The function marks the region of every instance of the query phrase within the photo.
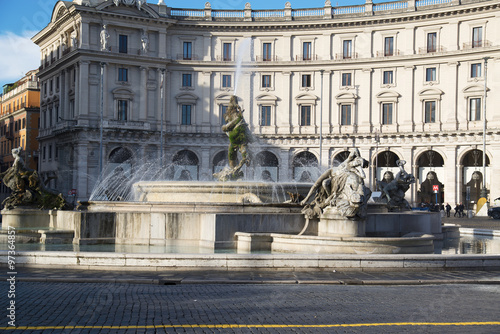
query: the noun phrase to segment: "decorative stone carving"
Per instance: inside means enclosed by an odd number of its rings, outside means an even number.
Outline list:
[[[214,177],[220,181],[235,180],[240,179],[243,175],[242,168],[246,163],[247,167],[250,163],[250,158],[249,153],[247,150],[247,145],[251,140],[252,136],[249,130],[248,126],[243,117],[243,111],[237,102],[237,98],[234,94],[231,98],[224,117],[226,124],[222,126],[222,130],[227,134],[229,138],[228,157],[229,167],[224,168],[221,172],[213,174]],[[241,154],[241,160],[237,165],[237,156],[238,150]]]
[[[311,188],[307,196],[300,204],[304,206],[303,212],[307,218],[320,217],[327,210],[329,215],[334,215],[346,218],[354,218],[361,219],[366,216],[367,202],[372,192],[364,185],[364,179],[367,177],[362,169],[368,167],[368,162],[360,156],[359,150],[357,148],[353,150],[345,161],[341,163],[337,169],[332,168],[323,173],[317,180]],[[312,202],[308,204],[308,201],[314,194],[315,196]]]
[[[400,170],[396,175],[396,177],[393,176],[392,172],[388,171],[384,174],[384,179],[376,182],[382,193],[379,200],[385,202],[389,211],[411,210],[411,207],[404,197],[411,184],[415,182],[415,178],[412,174],[408,174],[403,168],[407,161],[401,160],[397,160],[396,163]]]
[[[143,54],[147,54],[148,53],[149,45],[149,41],[148,34],[146,30],[143,30],[141,38],[141,43],[142,49],[141,49]]]
[[[106,51],[108,48],[108,40],[110,36],[108,32],[107,33],[107,28],[104,24],[100,33],[101,51]]]
[[[11,195],[4,200],[2,204],[8,210],[21,206],[34,206],[40,209],[61,209],[68,206],[62,194],[54,190],[45,187],[37,172],[27,167],[20,155],[22,147],[12,149],[12,154],[15,160],[12,166],[4,172],[0,173],[0,177],[5,186],[9,187],[12,191]]]

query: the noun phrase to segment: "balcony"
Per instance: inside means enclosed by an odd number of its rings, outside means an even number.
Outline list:
[[[346,60],[357,59],[358,57],[358,53],[354,52],[356,53],[345,54],[347,53],[336,53],[335,56],[335,60]]]
[[[198,55],[193,54],[189,55],[181,54],[177,54],[176,60],[192,60],[196,61],[201,59],[200,58]]]
[[[295,61],[314,61],[319,60],[319,57],[315,54],[311,55],[305,55],[307,56],[300,55],[296,55],[295,57]]]
[[[151,127],[150,123],[146,122],[138,121],[133,121],[111,120],[104,120],[103,123],[103,128],[112,129],[114,128],[122,130],[149,130],[152,128]]]
[[[463,43],[462,48],[464,50],[469,50],[475,48],[488,47],[492,46],[492,45],[491,41],[487,40],[482,40],[484,41],[475,41],[467,43]]]
[[[437,53],[447,52],[446,48],[440,45],[439,46],[435,46],[421,47],[418,49],[418,54],[422,54]]]
[[[398,50],[386,51],[377,51],[376,53],[376,57],[389,57],[402,55],[402,54],[399,49]]]

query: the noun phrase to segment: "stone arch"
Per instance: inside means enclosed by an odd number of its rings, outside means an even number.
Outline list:
[[[263,181],[269,181],[273,182],[278,181],[279,171],[279,161],[277,156],[273,153],[269,151],[261,151],[255,155],[254,160],[255,179]]]
[[[174,169],[173,172],[173,179],[183,181],[198,180],[199,175],[199,159],[197,155],[193,151],[186,149],[179,151],[173,156],[172,161]]]
[[[417,199],[420,202],[438,204],[442,204],[444,199],[444,185],[443,181],[445,180],[444,159],[443,155],[437,151],[431,148],[430,148],[419,153],[416,157],[416,163],[418,166],[417,184],[419,189]],[[438,191],[436,195],[433,186],[438,186]]]
[[[319,177],[319,166],[318,159],[315,154],[309,151],[300,151],[292,158],[293,176],[294,180],[300,182],[312,182]]]

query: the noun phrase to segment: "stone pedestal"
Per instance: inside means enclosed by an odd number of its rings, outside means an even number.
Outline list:
[[[42,210],[30,208],[16,208],[9,210],[2,210],[2,229],[7,230],[9,226],[13,227],[17,229],[46,229],[50,227],[50,215],[49,210]]]
[[[358,219],[350,219],[340,215],[335,207],[329,207],[324,210],[322,215],[320,216],[320,220],[318,224],[318,236],[341,237],[361,237],[365,236],[365,221]]]

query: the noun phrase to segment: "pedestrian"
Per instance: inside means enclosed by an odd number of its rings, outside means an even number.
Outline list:
[[[451,206],[450,206],[448,202],[445,207],[446,211],[446,216],[449,217],[450,217]]]
[[[454,212],[454,217],[458,216],[456,215],[459,214],[459,205],[457,202],[456,205],[454,209],[455,213]]]
[[[465,216],[464,211],[464,205],[462,201],[459,206],[459,217],[462,218]]]

